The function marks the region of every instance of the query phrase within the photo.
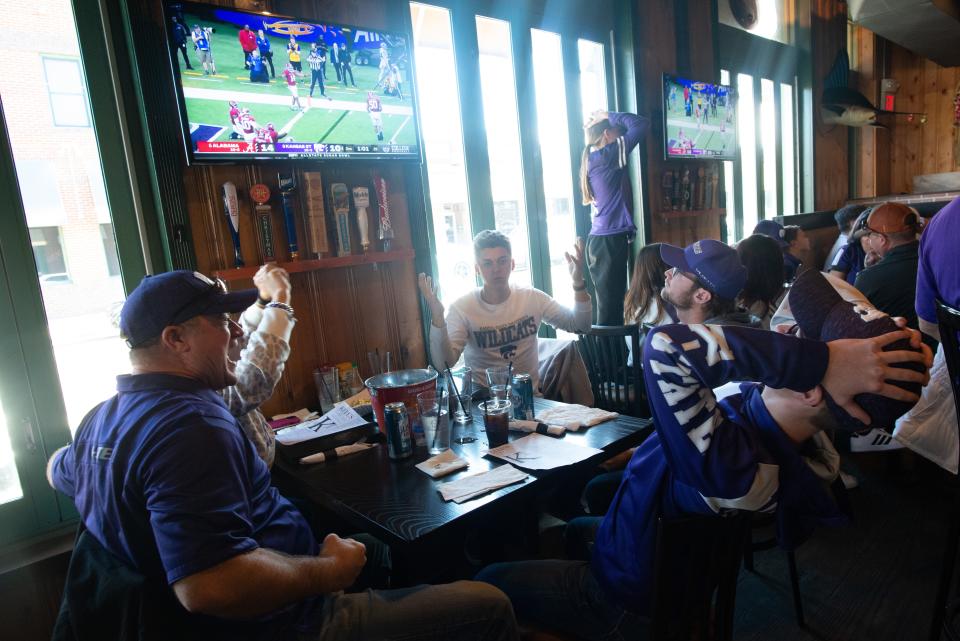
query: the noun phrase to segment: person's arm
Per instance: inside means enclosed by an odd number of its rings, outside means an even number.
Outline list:
[[[422,273],[418,277],[418,287],[421,295],[431,314],[431,321],[429,337],[430,357],[432,365],[439,371],[443,371],[447,365],[452,367],[459,359],[468,339],[468,331],[466,320],[452,307],[449,315],[444,316],[444,307],[437,294],[437,288],[430,277]]]
[[[634,148],[650,130],[650,121],[646,117],[630,113],[614,112],[608,112],[608,119],[610,124],[625,130],[625,132],[621,137],[624,156],[628,155]]]
[[[592,321],[592,311],[591,298],[586,289],[584,277],[584,244],[582,238],[578,238],[575,244],[573,253],[564,252],[574,291],[574,309],[570,310],[561,305],[554,299],[545,293],[535,290],[540,295],[541,315],[542,320],[557,328],[572,332],[584,332],[590,329]]]
[[[929,242],[930,234],[922,234],[920,241],[918,267],[916,284],[915,307],[918,316],[919,328],[923,333],[934,338],[939,342],[940,338],[936,307],[936,300],[939,295],[933,267],[930,263],[925,244]]]
[[[733,501],[727,506],[760,510],[776,489],[776,474],[757,464],[754,440],[737,424],[726,419],[716,404],[713,388],[730,381],[757,381],[774,387],[804,391],[815,388],[827,370],[828,350],[825,343],[748,328],[707,325],[665,325],[649,332],[643,350],[644,378],[655,426],[671,469],[678,481],[694,488],[704,496]]]
[[[328,534],[319,555],[315,557],[291,556],[267,549],[259,548],[231,558],[215,566],[188,576],[173,584],[173,590],[181,604],[189,611],[229,619],[248,619],[266,614],[315,595],[330,593],[345,589],[353,583],[366,561],[364,544],[351,539],[341,539],[334,534]]]
[[[49,485],[54,489],[72,498],[74,494],[73,485],[73,469],[71,465],[63,463],[70,445],[66,445],[56,450],[49,459],[46,466],[46,477]]]

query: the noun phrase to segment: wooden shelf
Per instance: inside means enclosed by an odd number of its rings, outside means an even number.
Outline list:
[[[715,209],[688,210],[686,211],[677,210],[661,211],[658,215],[662,217],[664,220],[703,217],[719,215],[724,215],[727,211],[722,208]]]
[[[356,266],[360,265],[386,263],[407,260],[412,260],[415,256],[415,252],[409,249],[386,252],[370,252],[362,254],[353,254],[346,256],[304,260],[276,263],[290,273],[305,272]],[[214,272],[215,276],[227,281],[251,279],[260,267],[256,266],[221,270]]]

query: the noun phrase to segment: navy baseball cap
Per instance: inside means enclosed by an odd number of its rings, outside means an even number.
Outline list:
[[[256,301],[258,293],[256,289],[228,292],[222,280],[211,279],[197,271],[177,270],[151,276],[147,275],[127,298],[123,305],[120,316],[120,329],[129,346],[135,347],[161,334],[165,327],[182,323],[197,316],[241,312]]]
[[[752,234],[760,234],[774,239],[780,244],[781,248],[788,247],[789,243],[784,240],[785,232],[784,226],[773,220],[761,220],[753,229]]]
[[[684,248],[662,243],[660,250],[661,258],[665,263],[682,271],[694,274],[705,289],[722,298],[733,300],[739,295],[747,280],[747,270],[742,264],[735,249],[719,241],[711,239],[703,239]]]
[[[844,300],[824,276],[817,270],[808,270],[800,275],[793,284],[789,293],[790,306],[803,336],[825,341],[847,338],[869,338],[900,330],[892,318],[879,310],[863,308]],[[860,394],[854,399],[871,418],[871,426],[891,431],[896,420],[910,409],[916,403],[896,400],[877,394]],[[841,408],[827,395],[827,402],[838,423],[837,428],[849,431],[858,431],[868,428],[862,422],[854,418]],[[913,350],[906,338],[884,347],[884,351]],[[918,395],[921,391],[921,384],[896,381],[889,382]],[[922,372],[925,368],[921,363],[903,362],[892,366],[911,369]]]

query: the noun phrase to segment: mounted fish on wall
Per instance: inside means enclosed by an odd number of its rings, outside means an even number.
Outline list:
[[[824,80],[820,109],[821,119],[824,124],[856,127],[869,126],[883,128],[887,128],[878,122],[879,114],[905,115],[911,123],[917,116],[921,125],[927,122],[927,113],[891,111],[877,109],[862,93],[848,87],[849,69],[849,59],[846,50],[840,50],[830,71]]]
[[[756,0],[729,0],[729,7],[735,19],[740,26],[747,30],[751,29],[758,23],[758,8]]]

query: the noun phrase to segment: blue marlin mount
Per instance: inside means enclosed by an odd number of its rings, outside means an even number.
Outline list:
[[[820,113],[822,122],[826,125],[840,125],[852,127],[869,126],[887,128],[877,120],[881,114],[906,116],[911,123],[917,117],[921,125],[927,122],[927,113],[890,111],[878,109],[861,93],[848,87],[849,61],[846,50],[840,50],[830,71],[824,80],[824,87],[821,99]]]

